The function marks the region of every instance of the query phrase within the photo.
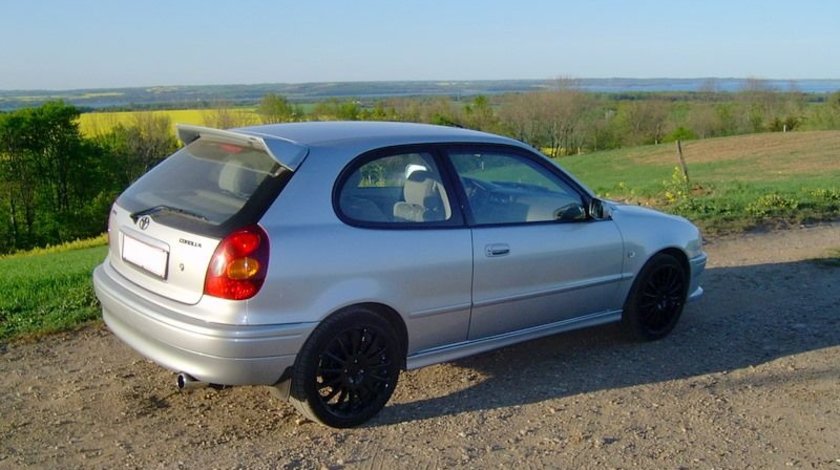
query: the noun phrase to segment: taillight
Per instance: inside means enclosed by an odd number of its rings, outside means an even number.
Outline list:
[[[243,300],[253,297],[260,289],[264,282],[268,266],[269,256],[269,244],[267,235],[261,227],[254,225],[235,231],[224,238],[217,247],[209,264],[205,280],[204,293],[213,296],[233,300]]]

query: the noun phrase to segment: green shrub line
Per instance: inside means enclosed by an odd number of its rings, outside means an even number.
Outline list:
[[[654,203],[661,210],[686,217],[710,234],[715,234],[741,231],[760,226],[786,226],[812,222],[830,221],[840,219],[840,187],[824,188],[803,187],[796,190],[787,190],[759,185],[736,184],[721,188],[714,185],[689,184],[678,167],[674,169],[671,179],[663,182],[663,191],[660,197],[654,199]]]
[[[107,232],[95,237],[75,240],[55,245],[48,245],[44,247],[39,247],[28,250],[15,252],[10,254],[0,255],[0,260],[17,258],[41,255],[59,253],[81,249],[102,246],[107,244],[108,240]]]

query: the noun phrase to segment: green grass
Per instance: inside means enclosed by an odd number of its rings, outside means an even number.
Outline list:
[[[104,260],[107,252],[107,245],[43,254],[21,255],[0,259],[0,272],[4,273],[0,281],[0,327],[0,343],[15,339],[36,338],[45,334],[71,329],[100,318],[100,308],[93,291],[91,276],[93,268]]]
[[[683,145],[690,178],[688,184],[681,178],[674,144],[653,145],[560,158],[559,162],[603,197],[651,206],[687,217],[699,225],[708,233],[736,232],[758,226],[788,225],[811,221],[840,219],[840,161],[836,156],[836,148],[840,147],[840,131],[762,134],[692,141]]]

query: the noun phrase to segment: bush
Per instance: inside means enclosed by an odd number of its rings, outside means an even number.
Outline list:
[[[777,193],[771,193],[759,197],[757,200],[747,205],[746,210],[748,214],[756,218],[779,217],[790,215],[799,208],[799,200]]]
[[[664,137],[663,141],[666,142],[682,141],[689,140],[693,140],[698,138],[698,135],[692,130],[681,126],[676,129]]]
[[[679,167],[674,167],[670,180],[663,181],[665,202],[670,205],[678,205],[690,198],[690,188],[686,177]]]

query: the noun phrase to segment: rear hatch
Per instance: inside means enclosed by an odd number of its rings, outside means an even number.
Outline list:
[[[290,142],[257,135],[189,126],[179,126],[179,135],[187,145],[165,160],[130,186],[115,202],[109,218],[110,249],[109,260],[114,269],[132,282],[159,295],[187,304],[197,303],[203,295],[205,278],[208,266],[219,241],[234,230],[257,223],[291,176],[293,171],[306,155],[306,149]]]

